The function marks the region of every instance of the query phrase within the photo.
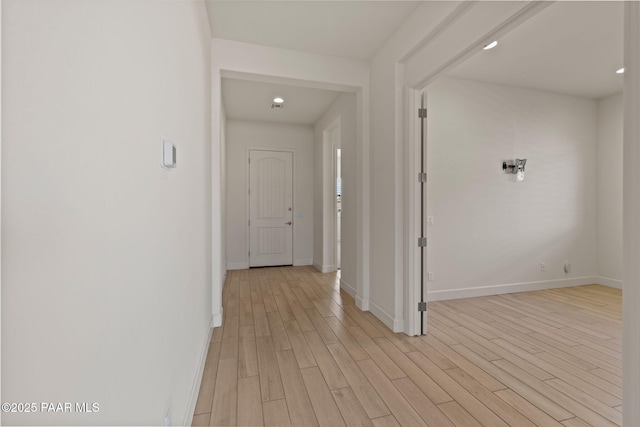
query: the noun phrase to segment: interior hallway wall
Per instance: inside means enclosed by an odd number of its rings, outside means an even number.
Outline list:
[[[210,35],[205,7],[201,1],[151,2],[3,0],[2,145],[2,398],[10,402],[98,402],[99,413],[5,413],[2,422],[9,425],[164,425],[167,412],[174,424],[190,423],[211,320],[211,188]],[[170,171],[161,168],[161,137],[170,139],[177,146],[177,168]]]
[[[443,78],[428,87],[427,161],[429,174],[427,189],[427,215],[434,216],[434,225],[428,227],[427,269],[434,273],[435,280],[428,283],[428,299],[433,300],[551,287],[593,283],[597,275],[596,244],[596,180],[597,118],[596,100],[450,78]],[[527,157],[525,181],[516,183],[515,176],[502,171],[502,162]],[[571,273],[564,271],[564,260],[571,262]],[[547,271],[541,271],[541,264],[545,264]]]
[[[342,202],[341,223],[342,227],[341,244],[341,276],[342,286],[350,295],[355,296],[356,290],[356,231],[357,227],[356,204],[356,136],[357,132],[356,103],[356,95],[351,93],[342,93],[327,110],[314,126],[314,265],[320,270],[334,261],[330,259],[331,252],[327,246],[335,244],[330,236],[325,234],[325,229],[329,215],[335,215],[334,210],[335,184],[333,178],[333,160],[329,165],[324,161],[333,157],[331,144],[325,144],[323,132],[339,118],[340,122],[340,140],[342,151]],[[328,186],[332,191],[325,195],[324,189]]]
[[[226,199],[226,175],[227,171],[226,158],[226,127],[227,121],[225,109],[221,108],[220,136],[220,187],[221,191],[220,206],[220,217],[222,230],[225,230],[227,218]],[[227,253],[226,249],[227,245],[227,236],[226,232],[221,232],[220,259],[220,264],[223,268],[220,268],[220,282],[224,286],[227,273]]]
[[[312,265],[313,254],[313,127],[304,125],[271,123],[228,119],[226,127],[226,217],[227,269],[243,269],[249,267],[247,240],[247,227],[248,223],[247,208],[248,148],[294,150],[294,195],[293,218],[294,241],[293,246],[293,265]]]
[[[621,93],[598,100],[597,106],[598,110],[597,167],[597,195],[598,199],[597,212],[597,240],[598,272],[602,284],[621,288],[623,272],[623,234],[622,229],[623,211],[623,165],[623,97]]]

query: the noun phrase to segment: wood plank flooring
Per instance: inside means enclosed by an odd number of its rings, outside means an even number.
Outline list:
[[[424,426],[436,427],[507,426],[603,427],[621,425],[621,340],[622,334],[621,291],[596,285],[428,303],[429,332],[420,338],[393,333],[370,313],[357,310],[351,297],[340,291],[336,274],[322,274],[310,267],[281,267],[230,271],[223,291],[224,325],[214,330],[192,425],[196,426],[266,425],[271,426]]]

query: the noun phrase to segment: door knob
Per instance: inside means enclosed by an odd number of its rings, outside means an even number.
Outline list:
[[[290,221],[284,224],[288,225],[292,225],[292,222]]]

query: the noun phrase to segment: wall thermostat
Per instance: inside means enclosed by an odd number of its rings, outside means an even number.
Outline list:
[[[167,169],[172,169],[176,167],[176,148],[174,144],[169,140],[163,139],[162,142],[162,148],[163,152],[162,161],[162,166]]]

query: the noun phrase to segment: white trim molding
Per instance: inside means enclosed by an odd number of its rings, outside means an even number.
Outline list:
[[[323,265],[320,263],[314,260],[313,265],[315,269],[322,273],[328,273],[335,272],[337,268],[333,265]]]
[[[204,341],[204,344],[202,349],[199,363],[194,380],[188,403],[187,408],[182,425],[191,425],[196,406],[201,384],[208,352],[212,336],[213,328],[209,328],[207,335]],[[211,316],[210,324],[213,324],[214,320],[214,315]]]
[[[370,309],[371,313],[375,315],[379,319],[390,329],[395,333],[402,332],[404,331],[404,318],[395,318],[379,306],[372,301],[370,304]]]
[[[228,262],[227,265],[227,270],[238,270],[249,269],[249,263],[247,262]]]
[[[313,265],[313,260],[311,259],[294,259],[293,262],[293,266],[308,266]]]
[[[427,301],[436,301],[487,296],[504,294],[531,291],[560,288],[578,286],[595,284],[599,284],[599,277],[593,276],[575,278],[544,281],[494,285],[470,288],[463,288],[448,290],[433,291],[427,292]]]
[[[370,311],[370,300],[366,299],[363,299],[361,296],[357,295],[355,297],[355,303],[358,308],[362,311]]]
[[[596,284],[609,287],[618,289],[622,289],[623,288],[623,284],[622,280],[616,279],[611,278],[602,276],[599,276],[595,279],[597,279]]]
[[[340,288],[355,299],[356,299],[356,305],[358,305],[357,302],[357,292],[356,288],[351,285],[343,280],[341,278],[340,280]]]
[[[221,308],[219,313],[213,313],[211,320],[211,325],[210,323],[211,328],[219,327],[222,326],[223,316],[223,308]]]

